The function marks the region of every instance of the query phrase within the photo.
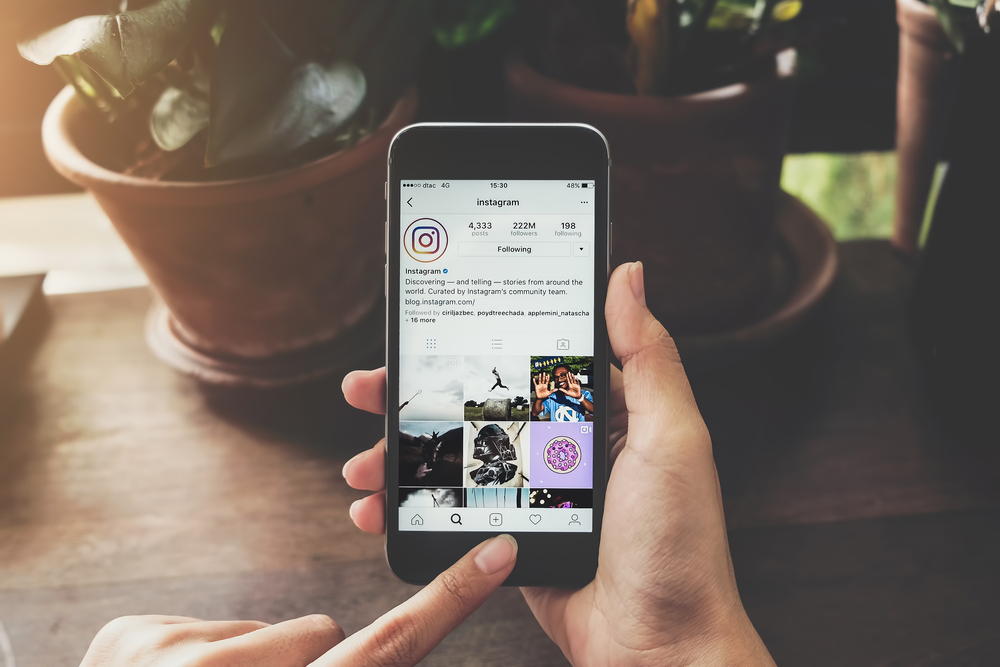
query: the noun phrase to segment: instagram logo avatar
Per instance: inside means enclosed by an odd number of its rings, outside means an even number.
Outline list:
[[[412,222],[407,228],[404,237],[404,246],[410,257],[419,262],[427,263],[439,259],[444,253],[448,246],[448,237],[446,229],[437,221],[430,218],[422,218]]]

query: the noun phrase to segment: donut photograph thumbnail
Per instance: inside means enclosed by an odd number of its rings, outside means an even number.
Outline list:
[[[531,453],[529,457],[532,472],[531,487],[574,488],[593,488],[593,427],[591,423],[566,422],[530,423]]]

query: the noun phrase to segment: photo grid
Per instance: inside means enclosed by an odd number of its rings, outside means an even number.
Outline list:
[[[593,508],[594,416],[593,357],[549,356],[482,355],[478,356],[401,356],[400,361],[399,409],[399,462],[400,508],[465,507],[554,509]]]

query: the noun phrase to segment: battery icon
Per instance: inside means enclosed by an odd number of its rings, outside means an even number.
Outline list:
[[[587,183],[581,183],[581,185],[580,187],[585,189],[591,187],[591,184]]]

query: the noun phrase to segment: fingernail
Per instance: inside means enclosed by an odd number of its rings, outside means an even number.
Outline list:
[[[349,516],[351,517],[352,521],[356,521],[355,513],[358,506],[362,499],[360,499],[353,502],[350,507],[349,512]]]
[[[354,459],[352,458],[345,463],[342,469],[342,475],[346,480],[348,467],[350,466]]]
[[[477,567],[486,575],[491,575],[504,569],[510,565],[517,553],[517,543],[512,536],[504,534],[492,539],[479,551],[474,560]]]
[[[646,305],[645,296],[643,266],[640,260],[632,263],[627,274],[632,291],[637,301],[644,306]]]

